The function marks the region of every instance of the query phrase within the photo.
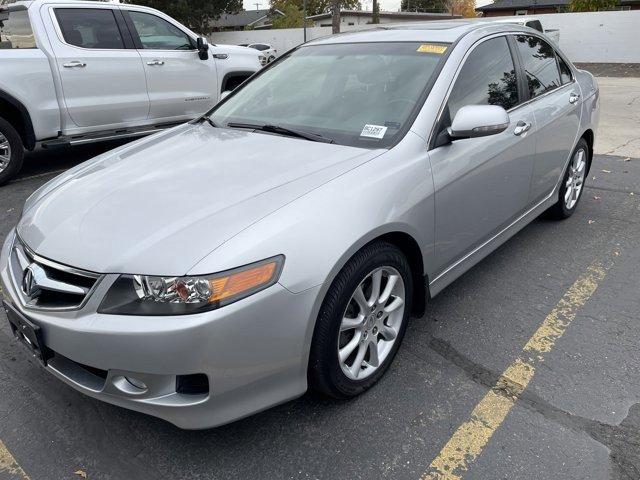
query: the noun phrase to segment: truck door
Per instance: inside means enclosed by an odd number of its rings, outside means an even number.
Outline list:
[[[202,61],[198,56],[195,40],[177,25],[164,18],[149,12],[138,11],[132,8],[123,9],[122,12],[126,20],[143,63],[146,75],[150,101],[149,118],[167,120],[178,117],[187,117],[192,118],[209,110],[218,100],[218,86],[215,61],[211,58]]]
[[[192,118],[209,110],[218,100],[218,90],[215,60],[211,56],[206,60],[200,60],[194,39],[175,24],[155,14],[136,10],[131,7],[122,10],[142,60],[146,75],[150,104],[149,118],[167,120],[178,117]]]
[[[50,14],[56,33],[51,39],[61,80],[65,104],[70,117],[78,127],[102,127],[121,126],[125,124],[136,124],[148,118],[149,102],[143,65],[119,10],[113,7],[96,5],[89,7],[50,7]]]

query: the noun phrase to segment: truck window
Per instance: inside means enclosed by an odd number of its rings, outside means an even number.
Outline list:
[[[113,12],[111,9],[85,8],[60,8],[54,10],[64,39],[68,44],[83,48],[94,49],[125,49],[124,43]]]
[[[30,23],[27,10],[0,10],[0,49],[31,49],[36,48],[35,39]]]
[[[151,14],[129,10],[129,14],[144,49],[163,50],[191,50],[195,48],[189,36],[184,33],[177,27],[161,18]]]

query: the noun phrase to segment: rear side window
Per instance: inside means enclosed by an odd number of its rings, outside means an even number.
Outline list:
[[[129,11],[129,14],[137,34],[144,49],[161,50],[190,50],[195,48],[189,36],[177,27],[161,18],[154,15],[141,12]]]
[[[554,49],[545,41],[538,37],[531,36],[520,35],[516,37],[516,43],[522,60],[522,64],[526,77],[528,85],[530,99],[555,89],[561,85],[559,72]]]
[[[111,9],[103,9],[67,8],[54,10],[64,39],[68,44],[84,48],[93,49],[125,49],[124,43],[113,12]]]
[[[519,99],[518,94],[517,80],[514,63],[505,37],[498,37],[483,42],[472,51],[467,58],[457,78],[449,98],[448,107],[450,118],[453,119],[460,108],[467,105],[499,105],[507,110],[517,105]]]
[[[35,39],[30,23],[27,10],[0,10],[0,49],[31,49],[36,48]]]
[[[556,54],[557,55],[559,70],[560,68],[560,75],[561,81],[563,85],[572,82],[572,76],[570,68],[566,62],[560,56]]]

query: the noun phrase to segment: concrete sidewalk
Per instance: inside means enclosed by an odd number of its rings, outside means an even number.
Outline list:
[[[640,158],[640,78],[629,78],[597,77],[601,95],[601,112],[599,128],[596,136],[595,153],[598,154]]]

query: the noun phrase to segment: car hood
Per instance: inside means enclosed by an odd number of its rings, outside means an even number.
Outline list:
[[[334,145],[247,131],[216,128],[203,124],[182,126],[160,135],[104,155],[51,182],[29,200],[17,229],[18,236],[40,256],[75,267],[102,273],[121,273],[182,276],[208,254],[242,230],[307,192],[378,155],[381,151]]]

